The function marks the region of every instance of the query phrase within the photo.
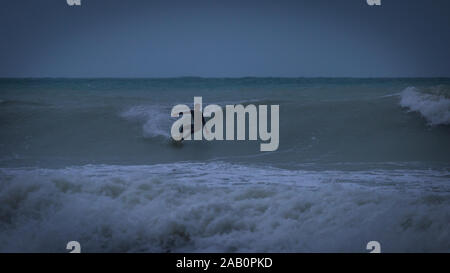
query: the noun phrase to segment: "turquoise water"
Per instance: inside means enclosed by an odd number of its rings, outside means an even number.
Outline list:
[[[177,162],[222,160],[235,162],[276,165],[281,167],[294,168],[300,164],[316,164],[319,169],[322,164],[353,165],[361,167],[361,163],[383,164],[388,163],[421,165],[426,168],[441,164],[448,165],[450,158],[449,80],[391,79],[378,80],[338,79],[286,79],[270,78],[218,79],[181,78],[177,79],[130,80],[124,79],[63,80],[1,80],[0,85],[0,114],[1,118],[0,155],[4,166],[29,166],[56,167],[85,164],[118,164],[122,165]],[[259,148],[260,141],[228,142],[196,142],[184,143],[183,149],[178,149],[169,142],[170,128],[175,119],[170,118],[170,110],[175,105],[181,103],[192,107],[194,96],[202,96],[204,105],[251,104],[280,105],[280,145],[278,151],[271,153],[260,153]],[[410,104],[401,106],[401,102],[408,99]]]
[[[275,252],[310,251],[347,251],[364,252],[367,241],[380,240],[385,251],[450,251],[450,79],[329,79],[251,78],[229,79],[178,78],[174,79],[0,79],[0,205],[0,251],[57,251],[64,249],[66,241],[78,239],[86,251],[252,251]],[[170,108],[180,103],[192,106],[194,96],[203,96],[203,107],[209,104],[227,105],[231,104],[280,105],[280,145],[276,152],[259,152],[260,141],[193,141],[174,146],[170,140],[170,128],[175,119],[170,117]]]

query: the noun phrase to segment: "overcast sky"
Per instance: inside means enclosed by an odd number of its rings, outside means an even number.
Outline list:
[[[0,0],[0,77],[166,77],[189,76],[218,77],[267,76],[302,77],[416,77],[450,76],[450,0],[382,0],[382,7],[367,6],[366,0],[307,0],[285,1],[184,0],[180,1],[124,0],[82,0],[82,7],[69,7],[64,0]]]

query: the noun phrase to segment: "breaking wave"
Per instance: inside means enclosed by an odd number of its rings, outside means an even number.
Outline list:
[[[430,90],[422,90],[415,87],[408,87],[402,91],[401,95],[400,106],[407,108],[411,111],[418,112],[425,118],[430,125],[446,125],[450,124],[450,99],[443,88],[434,88]]]
[[[137,105],[139,106],[134,106],[125,111],[120,114],[120,116],[128,120],[138,122],[142,124],[142,128],[144,137],[156,137],[160,136],[165,137],[169,137],[170,121],[170,109],[161,106],[151,105]]]
[[[449,215],[450,198],[448,186],[448,172],[430,171],[366,171],[356,172],[334,171],[292,171],[266,167],[262,168],[216,162],[218,163],[181,163],[140,166],[90,165],[60,169],[38,169],[32,168],[0,169],[0,231],[0,252],[64,252],[66,243],[72,240],[80,241],[83,252],[323,252],[364,252],[367,241],[376,240],[380,242],[384,252],[406,251],[411,252],[444,252],[450,250]]]

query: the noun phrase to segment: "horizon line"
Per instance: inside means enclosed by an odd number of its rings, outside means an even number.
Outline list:
[[[450,76],[401,76],[395,77],[391,76],[379,77],[365,77],[343,76],[313,76],[309,77],[301,76],[296,77],[292,76],[249,76],[227,77],[221,77],[213,76],[209,77],[199,76],[181,76],[159,77],[53,77],[49,76],[39,77],[4,77],[0,76],[0,80],[9,79],[190,79],[188,78],[197,79],[265,79],[269,78],[276,79],[450,79]]]

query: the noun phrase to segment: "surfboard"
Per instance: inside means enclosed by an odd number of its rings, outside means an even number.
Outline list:
[[[170,140],[171,144],[176,147],[181,147],[183,144],[183,140],[176,140],[171,137]]]

